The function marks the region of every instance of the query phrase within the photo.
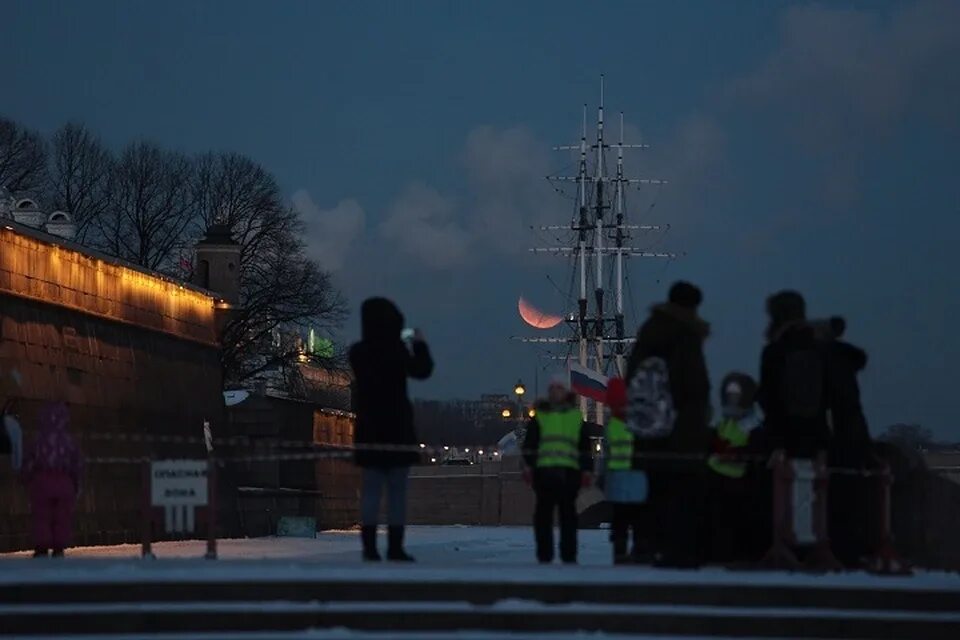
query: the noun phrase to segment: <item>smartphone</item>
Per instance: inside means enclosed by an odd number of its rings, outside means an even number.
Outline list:
[[[415,333],[414,329],[410,328],[406,328],[401,331],[401,340],[407,341],[412,339]]]

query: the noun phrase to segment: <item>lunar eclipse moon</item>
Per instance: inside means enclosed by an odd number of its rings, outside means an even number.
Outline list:
[[[526,323],[535,328],[544,330],[554,328],[563,322],[564,318],[561,316],[549,314],[539,310],[533,306],[520,295],[518,302],[518,310],[521,317]]]

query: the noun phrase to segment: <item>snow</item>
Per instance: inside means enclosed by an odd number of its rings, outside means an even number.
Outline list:
[[[148,640],[427,640],[591,640],[677,640],[677,636],[645,635],[626,635],[584,631],[567,633],[466,631],[444,632],[372,632],[335,628],[288,632],[257,632],[150,634]],[[145,640],[143,635],[112,634],[108,635],[75,635],[70,637],[78,640]],[[739,640],[728,636],[684,636],[684,640]],[[63,636],[40,636],[30,635],[28,640],[63,640]],[[749,640],[772,640],[752,636]]]
[[[91,603],[60,605],[0,605],[0,616],[9,615],[156,613],[202,613],[228,615],[234,613],[322,613],[335,612],[343,614],[401,612],[405,614],[454,613],[468,613],[480,615],[487,613],[511,613],[528,614],[548,612],[554,615],[589,613],[599,615],[682,615],[688,617],[757,617],[794,619],[798,618],[861,619],[895,621],[960,622],[960,613],[921,612],[854,609],[751,607],[683,605],[619,605],[582,603],[548,604],[537,601],[515,600],[504,600],[488,605],[480,605],[464,602],[421,602],[417,601],[365,602],[306,602],[272,601],[266,602],[234,601],[110,603]]]
[[[813,575],[778,572],[734,572],[714,567],[695,571],[660,570],[649,567],[612,567],[607,530],[580,531],[580,566],[539,565],[534,561],[533,536],[530,528],[452,526],[448,527],[409,527],[407,549],[419,559],[417,565],[361,564],[357,531],[322,532],[316,539],[274,538],[223,540],[218,542],[220,561],[202,560],[206,549],[204,540],[154,543],[157,560],[141,560],[139,544],[71,549],[64,560],[32,560],[25,553],[0,555],[0,584],[17,584],[97,582],[126,583],[142,582],[299,581],[404,581],[541,584],[687,584],[785,586],[836,588],[931,590],[960,591],[960,575],[940,572],[920,572],[912,577],[883,577],[860,573]]]

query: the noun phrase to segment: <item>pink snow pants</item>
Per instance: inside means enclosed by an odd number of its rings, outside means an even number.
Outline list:
[[[76,488],[70,477],[66,473],[42,472],[30,482],[30,498],[32,514],[34,547],[44,549],[63,550],[68,546],[72,538],[76,497]]]

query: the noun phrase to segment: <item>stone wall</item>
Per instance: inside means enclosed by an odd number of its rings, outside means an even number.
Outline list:
[[[456,524],[493,526],[502,525],[528,525],[532,521],[533,503],[533,493],[521,478],[519,458],[508,458],[503,462],[486,462],[469,466],[422,466],[412,468],[409,490],[409,519],[412,524],[437,525],[452,525]]]
[[[308,516],[316,518],[319,527],[323,529],[344,528],[357,524],[359,517],[359,471],[347,456],[335,456],[330,458],[295,460],[278,459],[253,462],[229,463],[224,471],[238,489],[238,507],[239,535],[248,536],[274,535],[279,518],[283,516]],[[295,455],[311,451],[311,443],[336,454],[353,443],[353,416],[345,412],[319,408],[312,403],[285,398],[256,395],[227,411],[230,430],[247,436],[255,447],[231,452],[240,455],[253,452]]]
[[[136,439],[142,436],[200,436],[204,419],[222,434],[223,408],[221,373],[214,326],[214,298],[158,276],[100,258],[50,236],[10,225],[0,228],[0,402],[11,396],[21,397],[21,416],[27,442],[33,439],[37,410],[45,401],[65,401],[69,406],[73,429],[87,458],[152,456],[205,457],[202,445],[159,444]],[[77,514],[76,541],[81,544],[101,544],[137,540],[140,534],[141,470],[136,464],[88,464]],[[0,460],[0,550],[29,548],[28,508],[23,490],[5,460]],[[225,514],[236,507],[224,504]]]

